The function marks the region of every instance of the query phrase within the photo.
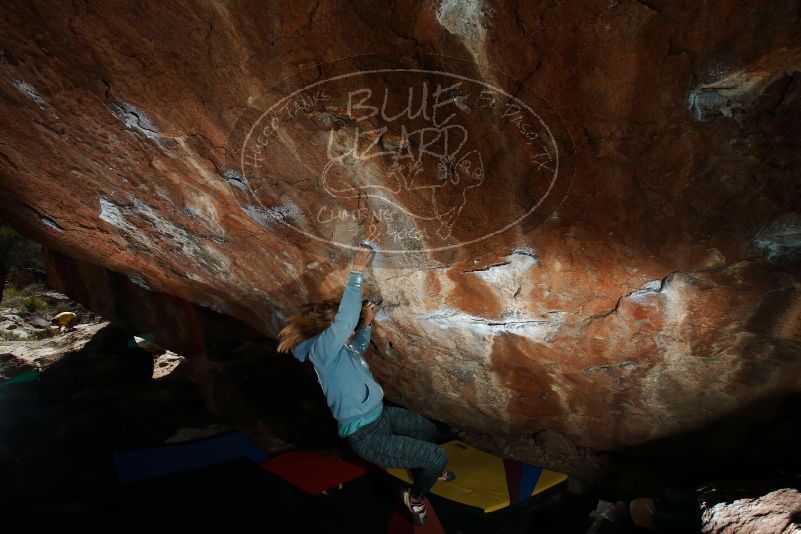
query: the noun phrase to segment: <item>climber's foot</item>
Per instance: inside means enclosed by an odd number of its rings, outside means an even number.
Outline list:
[[[416,524],[421,525],[425,525],[428,519],[424,500],[418,500],[411,497],[410,488],[407,487],[403,489],[402,493],[404,504],[411,514],[412,521]]]
[[[447,470],[443,470],[439,477],[438,476],[438,480],[445,481],[449,481],[455,479],[456,475],[451,471]]]

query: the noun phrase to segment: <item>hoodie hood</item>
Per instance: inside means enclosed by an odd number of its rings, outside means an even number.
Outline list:
[[[307,359],[311,349],[312,343],[315,338],[309,338],[296,345],[292,350],[293,356],[302,363]]]

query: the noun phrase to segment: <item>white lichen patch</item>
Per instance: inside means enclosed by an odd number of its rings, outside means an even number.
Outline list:
[[[458,36],[465,41],[474,45],[482,43],[486,34],[483,24],[484,13],[482,0],[443,0],[436,11],[436,18],[439,23],[450,32]]]
[[[238,282],[232,278],[231,266],[229,258],[218,250],[214,245],[202,239],[198,239],[184,229],[164,217],[150,206],[138,199],[133,199],[133,210],[145,220],[151,224],[155,231],[176,247],[176,251],[188,256],[199,266],[221,279],[233,284]]]
[[[30,83],[19,79],[9,79],[10,83],[23,95],[30,100],[34,102],[39,109],[46,111],[51,121],[58,121],[59,117],[51,106]]]
[[[135,273],[128,276],[129,280],[136,285],[140,287],[149,291],[151,290],[151,288],[141,275],[137,273]]]
[[[55,220],[48,216],[43,215],[39,217],[43,224],[59,232],[63,232],[64,230]]]
[[[662,280],[653,280],[646,283],[639,289],[632,292],[628,294],[626,298],[633,299],[637,299],[660,292],[662,284]]]
[[[251,187],[246,177],[240,172],[234,169],[227,169],[223,174],[226,181],[233,186],[244,191],[251,192]]]
[[[99,199],[100,209],[99,218],[104,221],[118,228],[122,228],[127,224],[118,206],[101,196]]]
[[[173,244],[177,247],[177,251],[193,257],[199,256],[202,252],[201,248],[196,244],[191,236],[182,228],[165,218],[153,208],[138,198],[133,198],[130,211],[150,224],[154,231]]]
[[[512,333],[532,339],[533,341],[546,342],[562,324],[558,322],[549,320],[537,320],[521,318],[498,320],[472,315],[451,308],[443,307],[429,312],[412,314],[411,316],[418,320],[441,329],[466,330],[479,334],[483,338],[490,337],[505,333]]]
[[[753,239],[751,243],[752,247],[762,254],[769,263],[791,263],[801,258],[801,215],[794,213],[787,213],[776,218],[763,226]]]
[[[99,199],[100,209],[99,218],[104,221],[110,224],[124,233],[126,237],[130,238],[148,247],[152,247],[152,243],[148,237],[135,226],[130,223],[125,217],[120,207],[104,197],[100,195]]]
[[[288,224],[294,226],[304,224],[306,220],[301,209],[290,200],[282,199],[282,203],[267,207],[251,205],[242,206],[242,210],[257,222],[263,226],[270,228],[277,224]]]
[[[155,125],[145,113],[136,106],[120,100],[114,100],[109,106],[113,115],[119,120],[128,131],[143,135],[147,138],[159,142],[161,138]]]
[[[764,56],[748,67],[732,72],[726,72],[721,69],[712,74],[714,81],[702,84],[692,90],[688,96],[688,106],[696,120],[701,121],[720,117],[732,117],[749,110],[752,105],[764,92],[767,87],[779,78],[801,70],[801,48],[789,49],[785,48]]]
[[[435,14],[437,22],[449,32],[459,37],[478,65],[485,80],[493,84],[497,84],[491,71],[485,68],[488,62],[486,57],[485,44],[487,33],[487,21],[490,15],[491,9],[486,6],[483,0],[442,0],[437,9]]]
[[[120,206],[101,196],[100,201],[100,219],[116,227],[127,238],[137,242],[155,251],[166,250],[183,255],[185,260],[233,285],[238,281],[231,279],[231,267],[228,257],[202,238],[197,238],[182,227],[167,219],[152,207],[140,199],[134,197],[128,206]],[[155,245],[144,228],[149,229],[151,234],[158,236],[159,246]],[[138,219],[138,226],[131,222]]]
[[[40,109],[44,109],[47,107],[47,103],[30,83],[16,79],[11,81],[12,85],[21,93],[28,98],[37,104]]]
[[[268,227],[275,223],[276,219],[274,215],[263,208],[251,205],[240,206],[241,208],[248,216],[261,225]]]
[[[282,198],[280,204],[267,208],[271,211],[276,214],[282,219],[293,224],[298,224],[305,223],[305,217],[302,210],[290,200],[286,198]]]

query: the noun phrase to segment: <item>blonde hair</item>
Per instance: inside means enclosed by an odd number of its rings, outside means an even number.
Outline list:
[[[288,353],[304,340],[316,336],[330,326],[338,309],[339,304],[336,300],[330,299],[315,303],[311,303],[304,305],[303,309],[299,315],[289,316],[286,320],[288,324],[278,334],[279,343],[277,349],[278,353]]]

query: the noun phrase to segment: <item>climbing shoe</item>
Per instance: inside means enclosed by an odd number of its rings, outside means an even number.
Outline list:
[[[403,500],[404,504],[411,514],[412,521],[418,525],[425,525],[428,519],[424,500],[417,501],[412,498],[410,494],[410,488],[406,487],[402,492]]]
[[[443,470],[439,477],[438,476],[438,480],[443,481],[449,481],[455,479],[455,474],[451,471],[447,470]]]

